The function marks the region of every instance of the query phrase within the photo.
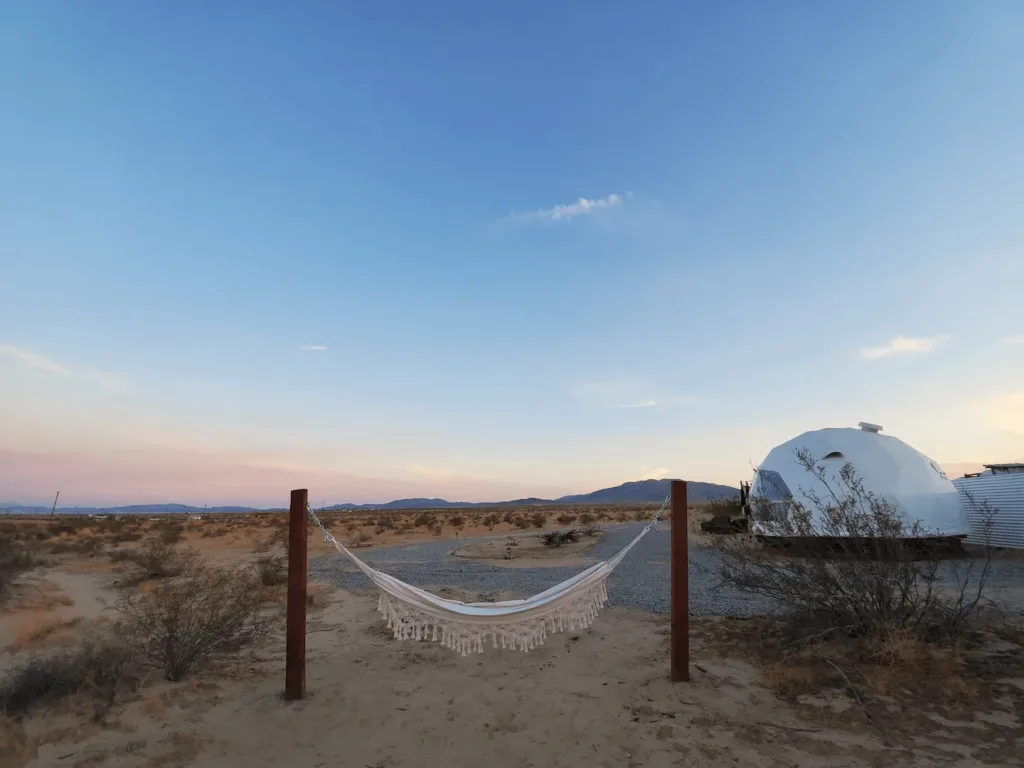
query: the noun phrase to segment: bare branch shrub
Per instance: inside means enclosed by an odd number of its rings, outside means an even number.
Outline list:
[[[805,449],[796,452],[799,464],[828,490],[826,499],[804,490],[813,505],[810,510],[795,502],[751,499],[755,519],[765,521],[772,535],[766,541],[779,547],[762,546],[746,537],[725,538],[716,545],[724,554],[721,576],[725,583],[739,590],[769,599],[791,620],[791,629],[804,638],[843,631],[852,636],[889,637],[898,632],[929,640],[958,637],[980,604],[991,566],[991,553],[980,562],[969,559],[942,559],[941,541],[919,521],[906,522],[894,504],[868,490],[849,462],[832,479]]]
[[[580,536],[593,537],[600,533],[601,529],[598,523],[594,522],[588,522],[581,525],[578,530]]]
[[[0,600],[4,599],[10,592],[13,585],[21,574],[33,567],[34,561],[29,551],[16,541],[6,537],[0,538]]]
[[[547,521],[547,516],[542,512],[537,511],[531,516],[531,521],[534,527],[539,528],[543,528]]]
[[[141,681],[133,654],[115,639],[107,636],[86,637],[77,647],[53,653],[35,654],[8,672],[0,686],[0,712],[10,717],[22,717],[36,705],[86,693],[95,696],[100,706],[96,713],[101,716],[112,704],[118,691],[125,687],[137,689]]]
[[[250,570],[244,569],[226,569],[200,566],[192,562],[179,578],[162,582],[151,592],[126,594],[118,602],[117,609],[123,620],[120,629],[125,643],[144,661],[158,668],[169,681],[179,680],[193,668],[205,666],[220,658],[261,640],[270,631],[270,622],[263,614],[263,595]]]
[[[267,555],[258,558],[253,567],[258,579],[263,586],[270,587],[282,584],[287,581],[287,574],[286,570],[287,560],[281,555]]]

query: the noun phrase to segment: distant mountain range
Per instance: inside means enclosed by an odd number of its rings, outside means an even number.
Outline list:
[[[506,506],[548,506],[558,504],[615,504],[660,502],[668,495],[670,479],[631,482],[585,494],[564,496],[553,500],[530,498],[499,502],[452,502],[438,498],[415,498],[401,499],[382,504],[339,504],[328,506],[326,510],[343,511],[430,509]],[[190,514],[271,511],[275,510],[238,506],[201,507],[176,504],[156,504],[113,507],[58,507],[59,514]],[[688,482],[688,501],[706,501],[738,496],[738,489],[713,483]],[[39,505],[0,504],[0,514],[49,514],[50,507]]]

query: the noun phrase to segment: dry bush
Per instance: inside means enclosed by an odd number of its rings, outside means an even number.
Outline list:
[[[437,523],[431,527],[431,532],[436,536],[441,536],[443,532],[443,526],[441,523]]]
[[[585,525],[596,522],[597,518],[593,514],[589,513],[584,513],[579,516],[579,522],[583,525]]]
[[[287,562],[285,557],[281,555],[267,555],[257,559],[253,566],[256,575],[262,585],[266,587],[276,586],[287,582]]]
[[[422,527],[429,527],[433,521],[433,515],[428,512],[422,512],[413,520],[413,527],[419,528]]]
[[[262,639],[270,630],[270,622],[263,614],[263,595],[250,570],[206,567],[192,563],[179,578],[161,582],[153,591],[123,595],[116,607],[123,620],[120,630],[125,643],[143,661],[158,668],[169,681],[179,680],[192,669],[208,665],[227,654],[233,653]]]
[[[191,550],[180,550],[162,540],[153,538],[147,541],[140,550],[118,550],[110,556],[113,561],[128,561],[137,567],[136,573],[127,575],[127,581],[123,581],[122,586],[148,579],[166,578],[176,576],[192,565],[196,558],[196,553]]]
[[[597,535],[602,531],[597,522],[589,522],[581,525],[578,530],[580,535],[588,537],[593,537]]]
[[[564,525],[569,525],[575,522],[577,518],[576,515],[570,514],[562,514],[557,517],[557,523]]]
[[[981,603],[991,564],[990,554],[979,563],[975,559],[941,560],[930,544],[929,533],[919,521],[906,523],[893,503],[870,492],[849,463],[831,480],[808,452],[800,450],[796,460],[829,490],[827,500],[808,493],[814,507],[752,499],[755,519],[771,521],[772,540],[785,545],[780,549],[754,545],[745,537],[727,537],[716,544],[723,554],[722,581],[741,591],[770,599],[789,619],[796,635],[806,637],[840,632],[859,637],[880,638],[904,631],[927,641],[958,638]],[[917,549],[908,547],[908,538],[916,539]]]
[[[558,548],[564,546],[565,544],[575,542],[579,540],[579,532],[575,527],[566,531],[553,531],[538,535],[546,546]]]
[[[9,594],[12,587],[20,575],[33,567],[34,563],[31,553],[16,541],[6,536],[0,539],[0,600],[5,599]]]
[[[161,531],[160,536],[161,540],[165,543],[171,545],[178,543],[184,534],[185,526],[183,521],[173,520],[166,523]]]
[[[547,521],[547,515],[542,512],[534,512],[531,518],[532,525],[536,528],[542,528],[546,525]]]
[[[366,546],[373,541],[373,536],[367,532],[364,531],[357,536],[355,540],[355,546]]]
[[[0,712],[12,717],[22,717],[36,705],[71,696],[87,694],[95,698],[98,705],[97,715],[101,715],[109,709],[119,691],[125,688],[136,690],[141,680],[133,653],[114,638],[103,635],[85,638],[77,647],[53,653],[34,654],[9,672],[0,684]]]
[[[501,519],[498,515],[494,513],[490,513],[483,517],[482,522],[489,529],[493,530],[494,527],[499,523]]]
[[[530,520],[525,517],[516,517],[514,520],[514,525],[516,528],[523,529],[530,527]]]
[[[514,525],[516,518],[515,512],[513,510],[509,510],[504,513],[502,520],[506,523],[510,525]]]
[[[461,529],[464,525],[465,521],[463,515],[454,515],[449,518],[449,524],[453,527],[457,529]]]

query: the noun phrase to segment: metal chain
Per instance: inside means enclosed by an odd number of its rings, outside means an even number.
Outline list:
[[[314,523],[320,530],[323,536],[325,543],[330,543],[333,538],[311,507],[307,502],[307,511]]]

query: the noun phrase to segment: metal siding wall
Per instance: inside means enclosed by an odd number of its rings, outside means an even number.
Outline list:
[[[979,513],[970,502],[968,494],[979,504],[987,501],[994,513],[991,545],[999,547],[1024,548],[1024,473],[984,475],[973,478],[963,478],[953,481],[959,492],[962,507],[966,513],[970,527],[969,542],[977,544],[986,544]]]

